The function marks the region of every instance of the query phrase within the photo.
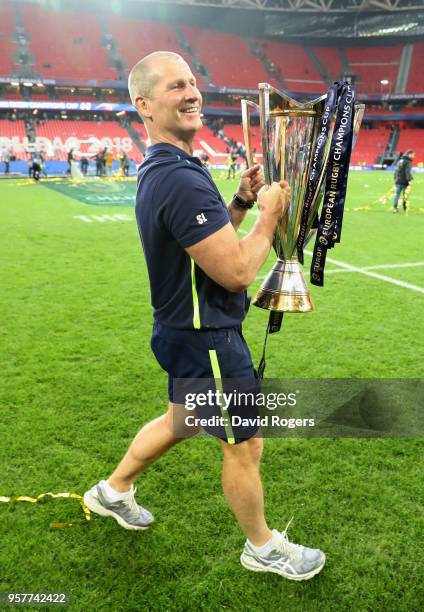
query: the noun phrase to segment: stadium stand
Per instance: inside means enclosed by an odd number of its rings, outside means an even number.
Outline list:
[[[286,44],[275,41],[256,39],[257,44],[261,46],[267,54],[270,61],[280,70],[287,87],[291,91],[305,93],[323,93],[328,89],[317,69],[307,54],[303,46],[290,44]]]
[[[424,92],[424,76],[422,68],[423,59],[424,55],[424,42],[420,42],[413,45],[413,50],[406,91],[409,93]]]
[[[159,49],[166,51],[171,51],[181,54],[190,64],[190,59],[180,46],[179,40],[175,31],[170,25],[159,22],[149,21],[138,19],[134,19],[118,16],[107,16],[107,24],[110,32],[117,43],[119,55],[124,59],[129,69],[144,56]],[[198,84],[203,84],[203,80],[201,75],[195,71],[196,77]]]
[[[399,139],[397,147],[398,151],[404,152],[409,149],[415,150],[414,166],[419,163],[424,163],[424,145],[423,130],[417,129],[407,129],[407,128],[400,131]]]
[[[195,140],[195,144],[197,148],[205,150],[207,154],[212,154],[212,150],[218,153],[225,153],[228,145],[222,139],[217,136],[215,136],[211,129],[208,126],[204,125],[201,130],[197,134]]]
[[[245,39],[234,34],[223,33],[205,29],[183,26],[181,30],[189,42],[197,51],[200,61],[210,70],[212,83],[217,86],[222,86],[244,88],[256,88],[258,83],[266,81],[271,82],[278,87],[278,83],[273,81],[260,60],[253,55]]]
[[[359,132],[357,141],[352,152],[351,161],[351,165],[371,165],[376,163],[378,158],[379,157],[384,154],[389,138],[390,132],[385,126],[381,126],[375,129],[368,129],[362,128]]]
[[[392,47],[354,48],[346,48],[345,52],[348,59],[350,72],[357,75],[356,85],[358,93],[382,93],[381,79],[387,79],[389,82],[389,90],[395,91],[402,49],[402,45],[390,46]]]
[[[264,39],[247,40],[242,36],[189,26],[176,27],[162,22],[105,14],[101,30],[99,17],[93,13],[68,10],[55,11],[44,6],[25,2],[19,7],[24,29],[29,37],[29,51],[35,62],[32,66],[41,76],[75,80],[74,88],[83,87],[79,80],[116,80],[119,73],[108,65],[108,51],[102,46],[104,34],[109,31],[123,64],[129,68],[144,55],[160,48],[181,53],[194,69],[200,88],[207,83],[199,72],[200,65],[193,66],[193,57],[206,67],[212,85],[254,90],[259,82],[267,81],[280,89],[287,88],[296,95],[325,93],[328,86],[327,80],[336,80],[346,71],[357,75],[357,92],[381,94],[395,91],[402,53],[403,45],[346,48],[318,47],[307,49],[303,46]],[[50,119],[35,128],[37,137],[63,144],[56,148],[51,145],[50,152],[57,152],[60,159],[66,159],[68,139],[75,138],[108,143],[118,149],[124,137],[129,147],[128,155],[139,162],[142,156],[126,129],[115,121],[63,121]],[[367,107],[366,113],[374,129],[362,129],[352,157],[352,163],[374,164],[385,151],[390,133],[377,115],[403,114],[412,116],[424,113],[424,109],[418,107],[393,110]],[[47,92],[44,88],[22,89],[26,98],[18,90],[1,93],[1,98],[8,100],[107,102],[120,102],[116,93],[106,93],[112,86],[107,84],[93,94],[72,93],[63,87]],[[23,67],[15,63],[18,47],[13,38],[18,20],[14,5],[6,1],[0,3],[0,76],[6,76]],[[206,152],[212,161],[227,162],[228,144],[205,125],[194,141],[196,150]],[[424,92],[424,79],[421,67],[424,46],[423,42],[414,44],[406,93]],[[414,162],[423,162],[422,130],[403,127],[412,121],[400,123],[398,150],[413,148],[418,152]],[[0,123],[2,139],[13,137],[20,159],[26,159],[24,140],[26,136],[23,121],[4,121]],[[243,143],[242,126],[226,122],[223,135]],[[227,105],[222,98],[203,105],[209,109],[240,110],[239,100]],[[141,122],[132,121],[131,126],[141,140],[146,145],[146,133]],[[259,127],[254,134],[254,147],[260,152]],[[381,79],[389,80],[389,86],[382,86]],[[216,99],[219,94],[208,94]]]
[[[3,150],[7,150],[20,159],[26,160],[27,158],[26,147],[28,143],[24,121],[18,120],[14,121],[2,119],[0,121],[0,155]]]
[[[12,6],[8,3],[1,3],[0,7],[0,71],[2,76],[8,76],[12,75],[14,64],[13,60],[14,52],[18,49],[12,39],[12,34],[14,30],[14,15]]]
[[[58,12],[40,6],[24,3],[21,8],[25,29],[31,37],[29,48],[35,59],[35,69],[44,77],[56,77],[86,80],[92,79],[117,80],[117,74],[107,63],[107,50],[101,46],[101,32],[95,13],[81,13],[65,10]]]
[[[111,148],[116,155],[122,150],[126,150],[128,156],[138,162],[142,159],[141,153],[135,146],[127,131],[117,123],[109,121],[104,121],[100,123],[89,121],[55,120],[49,120],[36,127],[36,140],[40,150],[45,150],[48,158],[53,158],[65,161],[69,150],[73,148],[77,151],[93,156],[103,147]],[[91,143],[80,144],[81,140],[90,140]]]
[[[331,81],[338,80],[344,71],[344,67],[341,58],[340,54],[337,49],[329,47],[313,47],[313,52],[323,67],[328,76]]]

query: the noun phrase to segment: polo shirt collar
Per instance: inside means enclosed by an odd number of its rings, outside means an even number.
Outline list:
[[[165,152],[176,155],[183,159],[192,159],[194,158],[185,152],[185,151],[174,145],[169,143],[156,143],[156,144],[148,146],[146,153],[146,158],[157,153]]]

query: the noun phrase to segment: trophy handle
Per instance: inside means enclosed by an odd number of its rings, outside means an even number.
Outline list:
[[[271,157],[270,153],[269,132],[270,104],[269,98],[271,87],[268,83],[259,83],[259,110],[263,159],[263,167],[266,185],[272,185]]]
[[[355,104],[354,118],[353,131],[352,150],[354,148],[362,122],[363,117],[365,109],[365,104]]]
[[[255,103],[249,100],[243,99],[241,101],[242,119],[243,133],[245,145],[246,153],[247,167],[249,168],[254,165],[253,158],[252,133],[251,135],[251,113],[255,112],[259,114],[259,106]]]

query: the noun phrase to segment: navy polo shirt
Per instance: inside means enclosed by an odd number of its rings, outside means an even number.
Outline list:
[[[248,305],[246,292],[232,293],[210,279],[194,262],[185,250],[217,231],[230,222],[229,213],[208,171],[196,157],[192,157],[174,145],[161,143],[148,147],[145,159],[139,167],[138,172],[136,204],[136,218],[148,269],[155,320],[167,326],[182,329],[227,328],[240,325],[246,314]]]

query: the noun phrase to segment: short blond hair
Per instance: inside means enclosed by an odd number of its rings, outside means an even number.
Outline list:
[[[167,51],[157,51],[146,56],[134,65],[129,74],[128,79],[128,89],[132,104],[135,106],[136,99],[141,96],[146,97],[151,97],[155,85],[160,75],[155,67],[155,60],[166,59],[174,59],[178,61],[184,61],[182,57],[176,53]]]

